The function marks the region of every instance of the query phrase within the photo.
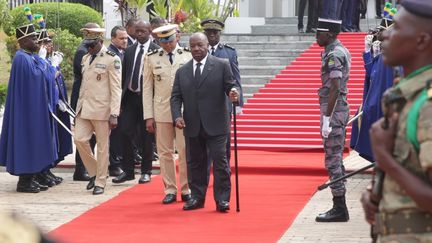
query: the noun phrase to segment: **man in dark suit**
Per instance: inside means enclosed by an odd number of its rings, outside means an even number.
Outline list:
[[[229,96],[230,100],[234,102],[238,100],[239,95],[229,63],[224,60],[208,55],[208,38],[202,33],[195,33],[190,38],[189,42],[193,59],[178,69],[176,74],[171,97],[171,107],[172,117],[176,127],[184,130],[186,143],[188,175],[192,198],[183,206],[183,210],[192,210],[204,207],[205,197],[208,185],[208,172],[207,167],[208,155],[213,159],[214,179],[214,196],[217,211],[222,212],[229,210],[229,204],[231,188],[230,175],[230,168],[226,156],[226,137],[230,130],[229,113],[226,104],[226,96]],[[182,106],[184,109],[182,114]]]
[[[146,131],[143,113],[142,94],[144,57],[146,53],[161,48],[150,40],[151,27],[149,23],[142,20],[138,20],[135,25],[135,34],[137,39],[136,43],[126,49],[122,65],[122,90],[121,113],[119,119],[119,128],[122,134],[123,156],[122,167],[123,171],[120,175],[113,179],[113,183],[122,183],[126,181],[135,179],[134,170],[134,154],[132,141],[136,138],[137,146],[142,149],[141,172],[141,176],[139,180],[139,184],[150,182],[151,177],[153,150],[152,143],[154,139],[154,135]]]
[[[121,137],[119,129],[116,128],[111,130],[110,137],[110,143],[109,148],[110,152],[109,161],[110,159],[109,172],[109,176],[119,176],[122,172],[121,168],[120,170],[122,156],[122,152]],[[111,31],[111,44],[107,48],[108,50],[114,52],[120,58],[123,62],[124,52],[127,47],[128,37],[126,29],[122,26],[115,26]]]
[[[127,47],[131,46],[136,43],[135,26],[138,20],[139,19],[133,18],[132,18],[128,20],[125,27],[127,31],[128,37]]]
[[[82,70],[81,63],[83,56],[87,54],[88,50],[82,42],[81,42],[75,54],[73,64],[74,80],[71,95],[70,103],[72,110],[76,110],[78,98],[82,80]],[[78,151],[76,151],[75,160],[76,163],[75,167],[75,171],[73,175],[73,181],[89,181],[90,177],[87,172],[85,168],[81,158]],[[95,23],[86,23],[83,28],[99,28],[99,26]],[[91,146],[94,151],[95,143],[96,145],[96,140],[94,136],[93,136],[90,141]]]

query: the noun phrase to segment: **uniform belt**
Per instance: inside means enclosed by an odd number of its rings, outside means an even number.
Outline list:
[[[398,234],[411,234],[432,233],[432,214],[423,212],[414,212],[404,211],[406,212],[390,213],[380,213],[376,214],[376,221],[375,228],[378,233],[383,236],[387,235]]]

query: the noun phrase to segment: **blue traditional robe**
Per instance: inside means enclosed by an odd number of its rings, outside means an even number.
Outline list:
[[[38,173],[51,167],[58,158],[56,147],[53,142],[53,129],[54,124],[49,113],[49,106],[52,110],[52,101],[49,100],[52,94],[52,85],[47,78],[49,74],[47,64],[41,62],[39,56],[20,50],[18,50],[13,60],[9,83],[2,129],[0,140],[0,165],[5,166],[8,172],[13,175],[29,174]]]
[[[382,55],[379,55],[373,58],[371,52],[364,54],[363,59],[364,58],[366,72],[364,93],[363,94],[363,102],[362,107],[363,113],[360,120],[360,124],[353,124],[353,129],[350,146],[361,155],[360,156],[372,162],[374,159],[370,143],[369,130],[373,123],[375,122],[383,116],[381,105],[381,101],[382,95],[388,88],[392,87],[394,79],[393,68],[385,65],[382,60]]]

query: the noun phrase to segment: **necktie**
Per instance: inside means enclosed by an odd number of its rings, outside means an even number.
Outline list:
[[[211,50],[211,55],[214,55],[215,53],[215,49],[212,45]]]
[[[170,63],[173,64],[173,53],[169,52],[171,53],[168,53]]]
[[[141,61],[144,50],[143,49],[143,45],[140,45],[140,50],[136,58],[134,67],[132,79],[132,83],[131,87],[133,91],[137,90],[138,89],[139,73],[140,73]]]
[[[196,67],[194,75],[194,77],[197,84],[200,80],[201,78],[201,71],[200,66],[202,65],[199,61],[197,64],[196,62]]]
[[[95,54],[91,56],[90,60],[90,64],[93,62],[97,55]]]

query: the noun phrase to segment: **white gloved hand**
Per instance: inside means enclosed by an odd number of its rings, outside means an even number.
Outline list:
[[[236,106],[235,109],[235,114],[238,115],[242,114],[242,107],[240,106]]]
[[[375,43],[374,41],[372,45],[373,55],[374,57],[378,56],[381,52],[381,42],[379,41],[375,41]]]
[[[41,59],[46,59],[47,53],[47,49],[43,46],[41,46],[38,53],[39,57],[43,58]]]
[[[67,110],[67,106],[66,105],[62,100],[58,100],[58,107],[60,111],[65,112]]]
[[[328,116],[323,116],[322,126],[321,131],[322,135],[324,138],[328,138],[329,134],[331,133],[332,129],[330,126],[330,117]]]
[[[366,35],[365,38],[365,50],[366,54],[368,51],[369,53],[372,47],[373,35]]]
[[[52,66],[57,67],[58,67],[63,60],[63,53],[59,52],[54,52],[51,58],[51,62]]]

